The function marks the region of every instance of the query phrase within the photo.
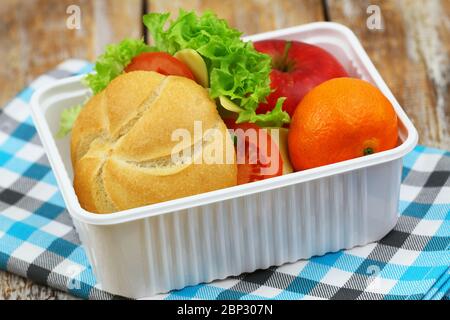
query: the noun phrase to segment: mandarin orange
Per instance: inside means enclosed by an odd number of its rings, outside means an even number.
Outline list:
[[[288,141],[290,159],[295,170],[303,170],[338,162],[390,149],[396,146],[398,138],[398,123],[397,116],[390,102],[377,87],[365,81],[351,78],[337,78],[325,82],[310,91],[299,104],[293,116],[289,132]]]

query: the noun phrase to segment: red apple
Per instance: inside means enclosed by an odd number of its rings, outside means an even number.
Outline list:
[[[257,51],[265,53],[272,57],[272,70],[270,74],[271,83],[271,87],[274,91],[267,97],[267,103],[260,104],[256,112],[259,113],[265,113],[273,109],[279,97],[286,97],[283,108],[292,117],[297,106],[304,96],[313,88],[321,83],[333,78],[344,77],[348,77],[347,73],[341,64],[329,53],[323,49],[314,45],[296,41],[274,40],[266,40],[253,43]]]

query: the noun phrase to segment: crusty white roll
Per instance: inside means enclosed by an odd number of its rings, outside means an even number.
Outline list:
[[[233,144],[225,126],[206,90],[190,79],[174,76],[164,76],[155,72],[137,71],[123,74],[112,81],[105,90],[91,98],[82,110],[73,127],[71,142],[71,155],[74,172],[74,188],[83,209],[97,213],[108,213],[174,199],[237,185],[237,170]],[[175,146],[184,150],[192,150],[200,144],[209,146],[216,144],[222,150],[224,155],[232,155],[231,160],[214,163],[202,161],[175,162],[171,156]],[[173,139],[172,134],[174,130],[182,128],[188,131],[193,139],[180,147],[181,142]],[[201,121],[203,135],[194,139],[194,121]],[[191,157],[193,161],[198,153],[193,150]]]

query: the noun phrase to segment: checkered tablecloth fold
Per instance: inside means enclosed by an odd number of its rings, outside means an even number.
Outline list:
[[[399,210],[401,215],[395,229],[379,242],[302,261],[206,284],[202,284],[154,297],[158,299],[446,299],[450,299],[450,152],[419,146],[404,158]],[[104,291],[98,285],[65,206],[49,164],[30,116],[29,103],[32,94],[38,87],[64,77],[89,72],[92,65],[82,60],[68,60],[53,70],[35,80],[31,85],[18,94],[6,107],[0,110],[0,268],[31,279],[36,282],[68,292],[78,297],[96,299],[111,299],[116,297]]]

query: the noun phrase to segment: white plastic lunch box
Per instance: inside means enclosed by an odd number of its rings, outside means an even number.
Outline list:
[[[32,98],[32,112],[35,123],[70,214],[84,246],[97,279],[104,290],[128,297],[141,298],[183,287],[282,264],[368,243],[379,240],[393,228],[398,218],[398,205],[403,156],[413,149],[419,139],[416,130],[373,65],[357,38],[348,28],[335,23],[319,22],[251,36],[244,39],[255,41],[269,39],[299,40],[320,46],[335,56],[343,65],[351,76],[362,78],[376,85],[393,104],[399,119],[399,145],[395,149],[321,167],[261,181],[105,215],[93,214],[81,208],[72,185],[72,168],[70,160],[69,138],[55,139],[61,110],[83,102],[89,92],[80,82],[80,77],[64,79],[37,91]]]

